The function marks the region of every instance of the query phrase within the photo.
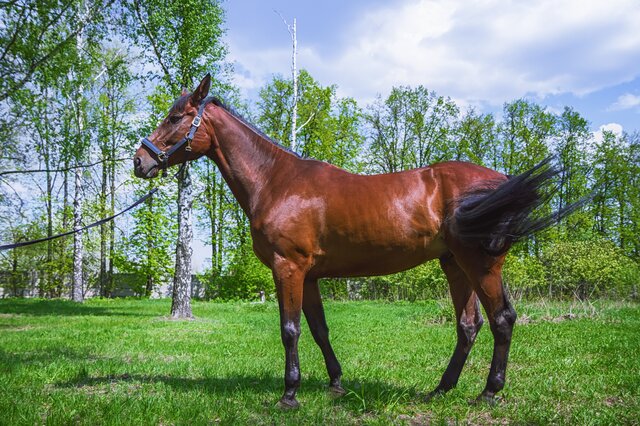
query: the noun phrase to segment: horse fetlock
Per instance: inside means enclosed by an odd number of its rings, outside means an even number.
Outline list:
[[[285,386],[287,390],[285,393],[288,392],[292,393],[292,395],[295,395],[296,390],[300,387],[301,377],[300,371],[298,366],[293,365],[286,369],[285,376]]]
[[[505,372],[496,372],[495,374],[491,374],[488,379],[485,389],[483,393],[493,394],[493,395],[503,389],[505,384]]]

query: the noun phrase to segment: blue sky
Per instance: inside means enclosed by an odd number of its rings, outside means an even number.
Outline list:
[[[504,1],[422,0],[324,0],[227,0],[222,5],[226,9],[228,58],[235,65],[234,80],[247,98],[254,99],[259,89],[275,74],[289,75],[291,48],[289,34],[276,10],[290,21],[296,16],[298,29],[298,67],[306,69],[324,85],[337,84],[340,95],[353,97],[364,105],[379,93],[385,96],[393,86],[422,84],[441,95],[452,97],[462,108],[472,106],[480,111],[500,113],[503,103],[524,97],[546,106],[552,111],[561,111],[565,105],[572,106],[591,122],[592,131],[604,127],[616,131],[640,130],[640,3],[636,0],[555,0]]]

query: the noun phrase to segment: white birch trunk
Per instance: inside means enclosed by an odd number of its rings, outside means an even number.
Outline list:
[[[73,256],[73,268],[72,291],[71,297],[74,302],[83,302],[83,292],[84,286],[82,262],[83,260],[83,248],[82,233],[77,231],[74,235]],[[81,201],[82,197],[81,174],[80,168],[76,168],[75,173],[75,189],[73,206],[74,212],[74,231],[82,227],[82,205]]]
[[[73,268],[71,297],[74,302],[83,302],[84,298],[83,249],[82,232],[74,232],[73,259]],[[75,171],[74,199],[73,204],[74,226],[74,230],[79,230],[82,226],[82,193],[81,168],[77,167]],[[80,146],[76,149],[82,151],[84,143],[84,120],[82,112],[82,107],[83,85],[79,84],[76,96],[76,108],[77,134],[80,141]],[[80,30],[76,37],[76,43],[79,56],[83,54],[85,46],[84,34],[84,30]],[[83,22],[85,22],[88,15],[88,8],[87,4],[83,4],[84,11]],[[82,156],[81,152],[76,152],[76,165],[80,164]]]
[[[193,318],[191,306],[191,279],[192,243],[193,235],[191,215],[192,211],[193,195],[192,184],[189,172],[189,164],[187,163],[184,168],[183,172],[179,175],[178,188],[178,238],[176,246],[176,260],[172,297],[171,318]]]
[[[292,41],[292,69],[293,91],[292,119],[291,138],[291,150],[295,152],[297,136],[297,114],[298,92],[297,60],[297,46],[296,23],[296,18],[293,19],[293,24],[290,30]]]

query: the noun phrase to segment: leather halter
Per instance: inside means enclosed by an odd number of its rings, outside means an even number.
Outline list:
[[[156,156],[160,163],[159,167],[163,170],[163,177],[167,176],[168,161],[171,155],[186,144],[185,151],[190,152],[191,150],[191,142],[195,136],[195,134],[201,123],[204,110],[207,104],[212,101],[215,97],[207,97],[199,105],[198,111],[191,124],[189,132],[179,141],[166,151],[161,150],[157,147],[146,137],[141,139],[141,144],[149,150],[153,154]]]

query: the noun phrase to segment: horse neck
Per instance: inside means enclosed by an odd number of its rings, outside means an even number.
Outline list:
[[[239,119],[223,108],[216,106],[210,115],[213,126],[212,135],[212,148],[209,156],[217,165],[222,175],[247,216],[251,219],[258,206],[260,195],[268,186],[274,174],[287,172],[297,158],[266,139]]]

